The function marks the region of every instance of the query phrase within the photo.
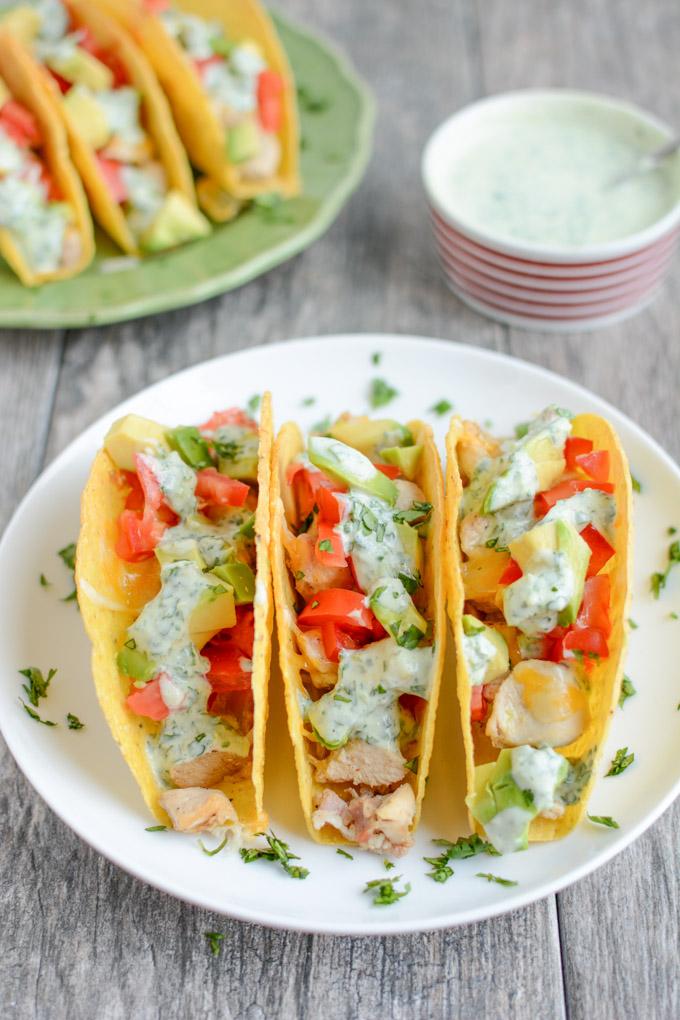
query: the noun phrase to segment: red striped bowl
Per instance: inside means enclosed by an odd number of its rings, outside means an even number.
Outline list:
[[[570,249],[520,242],[485,233],[467,223],[452,208],[446,188],[446,179],[465,138],[489,117],[511,116],[520,106],[524,112],[533,103],[594,103],[637,121],[658,135],[660,144],[673,133],[669,127],[634,106],[599,95],[561,90],[537,91],[530,90],[493,97],[470,105],[443,123],[430,138],[422,158],[422,177],[429,205],[435,243],[447,284],[461,299],[479,311],[498,320],[528,328],[557,331],[595,328],[629,317],[651,301],[664,281],[680,238],[680,165],[677,171],[677,200],[664,216],[644,230],[610,242]]]

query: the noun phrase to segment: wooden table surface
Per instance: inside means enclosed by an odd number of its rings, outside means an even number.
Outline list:
[[[432,254],[418,172],[420,150],[431,129],[450,111],[483,94],[524,86],[569,86],[597,89],[631,99],[680,125],[678,62],[680,27],[677,0],[517,0],[342,0],[286,0],[285,12],[338,40],[374,89],[378,106],[375,152],[364,183],[329,232],[306,253],[238,291],[182,311],[109,328],[51,332],[9,331],[0,334],[0,424],[3,486],[0,490],[0,522],[3,526],[35,476],[82,429],[119,400],[176,370],[218,354],[294,336],[350,331],[403,331],[453,339],[517,355],[585,384],[627,412],[677,458],[680,453],[678,268],[658,301],[632,321],[597,333],[551,336],[498,326],[467,310],[444,288]],[[440,933],[380,939],[318,937],[270,931],[187,906],[134,880],[89,849],[51,813],[28,785],[4,747],[0,754],[0,801],[3,821],[0,842],[0,1017],[159,1018],[218,1016],[233,1018],[452,1018],[674,1018],[680,1016],[678,864],[680,809],[677,804],[641,839],[607,866],[559,895],[502,918]],[[219,960],[209,956],[203,932],[225,932],[225,948]]]

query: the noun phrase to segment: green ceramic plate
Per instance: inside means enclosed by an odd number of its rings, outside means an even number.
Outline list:
[[[292,64],[300,96],[302,196],[270,207],[253,206],[235,221],[216,228],[210,237],[173,252],[130,264],[106,238],[98,234],[96,258],[88,270],[73,280],[46,285],[34,291],[24,288],[4,265],[0,265],[0,326],[41,328],[76,327],[121,321],[192,304],[242,285],[304,249],[327,229],[362,176],[370,153],[373,119],[373,101],[367,89],[343,57],[328,44],[275,15],[277,27]]]

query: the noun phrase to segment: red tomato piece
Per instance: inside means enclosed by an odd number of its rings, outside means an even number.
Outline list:
[[[578,651],[586,655],[604,658],[608,656],[609,652],[606,637],[600,630],[593,628],[573,628],[568,631],[563,640],[564,649],[574,652]]]
[[[597,575],[606,564],[615,554],[615,550],[599,531],[589,524],[580,532],[581,536],[591,549],[591,555],[587,571],[587,578]]]
[[[128,196],[122,175],[122,165],[118,162],[96,154],[96,157],[100,172],[110,196],[116,203],[121,204],[126,201]]]
[[[195,491],[197,498],[208,504],[219,506],[226,506],[239,507],[244,505],[249,491],[249,485],[221,474],[215,468],[211,467],[202,469],[197,472],[197,481]]]
[[[420,723],[425,712],[428,702],[424,699],[412,694],[404,694],[399,697],[400,704],[413,715],[417,722]]]
[[[321,519],[331,525],[335,525],[341,522],[342,508],[332,491],[324,486],[320,486],[317,490],[316,495],[316,500],[319,507],[319,512]]]
[[[147,458],[142,454],[135,454],[134,459],[137,473],[140,484],[144,494],[145,504],[145,508],[157,511],[163,503],[163,497],[161,488],[156,476]]]
[[[569,498],[579,492],[589,489],[594,489],[609,493],[614,493],[614,485],[611,483],[577,479],[570,479],[562,482],[550,489],[537,494],[534,499],[534,509],[537,518],[541,518],[554,506],[557,501]]]
[[[72,87],[72,83],[65,79],[55,71],[49,68],[46,69],[56,83],[61,93],[64,94],[68,93]]]
[[[481,684],[471,686],[471,722],[482,722],[486,713],[486,707],[483,695],[483,688]]]
[[[338,663],[340,651],[344,649],[354,649],[360,646],[362,642],[356,637],[342,630],[333,623],[328,622],[321,624],[321,635],[325,653],[327,660]]]
[[[243,654],[247,658],[251,658],[254,644],[254,609],[249,605],[236,606],[236,622],[233,627],[222,630],[211,639],[211,644],[234,644]]]
[[[137,473],[132,471],[122,470],[120,472],[122,484],[130,489],[125,501],[125,508],[131,510],[144,510],[144,494]]]
[[[401,476],[402,472],[396,465],[391,465],[383,463],[373,462],[376,468],[389,478],[393,480]]]
[[[223,642],[212,640],[202,649],[201,654],[209,660],[210,666],[207,676],[210,682],[214,693],[218,694],[238,690],[248,690],[251,686],[251,671],[242,668],[251,659],[233,642]]]
[[[282,105],[283,81],[281,77],[277,72],[270,70],[262,70],[258,76],[257,89],[258,112],[261,125],[265,132],[276,133],[280,130],[282,121]]]
[[[258,424],[241,409],[237,407],[232,407],[227,409],[214,412],[208,420],[198,427],[199,431],[212,433],[223,425],[237,425],[252,431],[258,431]]]
[[[348,564],[344,550],[341,537],[332,524],[322,521],[318,522],[318,536],[315,548],[315,553],[320,563],[325,566],[344,567]],[[330,547],[325,543],[329,543]]]
[[[50,202],[57,201],[61,201],[63,197],[62,193],[52,175],[44,163],[41,163],[40,170],[40,179],[46,193],[47,200]]]
[[[313,510],[316,505],[321,512],[321,500],[320,495],[321,489],[330,492],[342,492],[346,489],[320,471],[307,469],[300,461],[290,463],[286,473],[286,481],[293,487],[299,519],[304,520]],[[338,512],[331,510],[331,516]],[[330,510],[330,503],[325,504]]]
[[[204,72],[211,66],[220,63],[224,63],[224,58],[218,54],[214,54],[209,57],[191,60],[197,72],[198,75],[202,80]]]
[[[331,588],[316,594],[307,604],[298,617],[298,625],[303,628],[319,626],[327,622],[333,623],[353,634],[367,631],[372,634],[373,613],[366,604],[363,593],[337,588]]]
[[[504,585],[509,585],[523,576],[523,573],[520,567],[515,560],[511,558],[505,570],[499,579],[499,584]]]
[[[159,14],[169,9],[170,5],[170,0],[143,0],[143,5],[146,11],[152,14]]]
[[[606,482],[609,476],[610,468],[610,456],[608,451],[599,450],[578,455],[575,459],[578,467],[587,474],[594,480],[598,482]]]
[[[168,525],[151,513],[146,513],[125,509],[120,515],[118,522],[118,536],[115,547],[115,551],[119,557],[127,562],[138,562],[149,558],[153,556],[155,548]]]
[[[611,594],[611,578],[605,574],[589,578],[585,583],[583,599],[575,624],[576,628],[592,628],[598,630],[607,638],[611,633],[611,625],[609,613]]]
[[[160,678],[155,678],[145,684],[144,688],[134,688],[126,699],[126,705],[136,715],[148,717],[156,721],[161,721],[169,715],[169,709],[161,697],[160,686]]]
[[[35,117],[24,105],[13,99],[8,99],[0,109],[0,124],[7,135],[11,137],[16,144],[23,148],[36,147],[40,146],[42,140],[39,126]]]
[[[589,453],[593,447],[592,441],[581,437],[568,437],[565,442],[564,453],[567,467],[574,472],[578,466],[575,458],[580,455]]]

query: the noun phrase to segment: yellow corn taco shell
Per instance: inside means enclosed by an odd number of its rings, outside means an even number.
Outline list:
[[[549,841],[566,836],[583,817],[595,778],[597,765],[620,694],[627,637],[627,624],[630,589],[632,536],[631,529],[632,492],[627,459],[613,427],[604,419],[596,415],[585,414],[574,417],[571,435],[591,440],[595,449],[608,451],[610,456],[610,478],[614,484],[617,515],[614,530],[615,555],[602,570],[611,577],[611,598],[610,613],[612,632],[608,641],[610,654],[607,658],[594,663],[588,675],[590,724],[577,741],[554,750],[573,762],[581,761],[588,777],[577,803],[567,806],[562,817],[555,819],[538,817],[530,824],[529,841]],[[446,520],[444,551],[449,614],[455,641],[458,697],[465,751],[468,798],[475,793],[475,766],[495,761],[499,752],[480,729],[471,725],[471,692],[463,648],[463,618],[464,608],[463,560],[458,537],[459,513],[463,489],[458,460],[460,439],[465,424],[454,416],[446,440],[447,462]],[[483,834],[483,828],[470,814],[470,822],[475,832]]]
[[[126,632],[146,604],[159,590],[159,565],[155,558],[136,564],[125,563],[115,553],[118,518],[126,500],[117,481],[117,469],[106,451],[101,450],[96,456],[81,499],[81,525],[76,554],[76,580],[79,607],[92,647],[92,673],[100,706],[114,738],[141,791],[148,808],[161,823],[171,824],[158,799],[163,791],[151,767],[145,748],[147,737],[157,731],[159,724],[129,712],[125,704],[130,682],[120,677],[115,660]],[[258,502],[255,519],[256,563],[256,594],[254,602],[254,643],[252,663],[252,686],[254,701],[254,718],[252,738],[252,770],[249,778],[227,777],[216,786],[231,799],[242,825],[255,832],[268,824],[263,804],[265,733],[268,709],[268,686],[273,618],[269,555],[270,528],[269,519],[272,430],[271,398],[267,392],[262,398],[259,436],[258,473]]]
[[[305,662],[297,637],[295,594],[286,561],[283,538],[286,521],[294,516],[293,492],[285,480],[288,464],[306,447],[302,435],[295,423],[287,422],[281,429],[275,442],[272,464],[271,514],[272,550],[271,555],[280,661],[290,734],[293,745],[302,809],[309,834],[316,842],[333,845],[348,845],[348,841],[329,824],[318,830],[311,824],[315,797],[324,787],[316,781],[300,701],[306,697],[303,681]],[[431,429],[422,422],[412,421],[407,424],[416,444],[422,444],[423,449],[416,481],[433,507],[425,549],[423,583],[427,596],[426,616],[433,621],[435,649],[431,696],[422,718],[417,776],[409,772],[407,778],[415,793],[416,807],[412,831],[418,826],[425,792],[433,744],[438,697],[445,652],[446,627],[444,581],[441,560],[444,509],[441,464]]]
[[[32,113],[39,125],[43,141],[42,152],[46,164],[62,195],[62,200],[70,205],[73,215],[73,224],[80,240],[80,253],[72,262],[49,273],[35,273],[27,263],[25,256],[9,230],[0,228],[0,253],[25,286],[36,286],[49,281],[64,279],[77,275],[90,263],[94,253],[93,226],[82,184],[71,161],[65,131],[50,96],[46,94],[35,74],[32,59],[8,31],[0,28],[0,75],[12,96]]]
[[[69,0],[68,8],[77,24],[87,27],[98,43],[115,53],[127,72],[131,84],[141,95],[142,120],[166,175],[168,191],[179,193],[196,209],[196,197],[191,170],[185,151],[178,136],[166,98],[146,57],[118,22],[88,0]],[[73,161],[84,184],[95,220],[110,237],[129,255],[140,255],[140,249],[121,208],[111,195],[99,166],[94,149],[81,133],[77,119],[71,115],[53,78],[43,69],[42,81],[53,97],[65,125]],[[17,40],[12,40],[10,59],[14,60],[20,44]]]
[[[178,130],[193,165],[235,198],[244,199],[272,192],[288,197],[299,193],[299,133],[294,81],[288,60],[269,16],[256,0],[173,0],[172,6],[179,11],[221,24],[228,39],[235,41],[253,39],[262,50],[268,67],[279,74],[284,82],[283,119],[278,138],[281,145],[281,161],[276,175],[258,180],[249,180],[228,157],[226,131],[218,119],[193,65],[165,28],[160,18],[146,9],[142,0],[96,0],[97,4],[123,23],[147,56],[167,95]],[[210,215],[210,205],[203,206]]]

